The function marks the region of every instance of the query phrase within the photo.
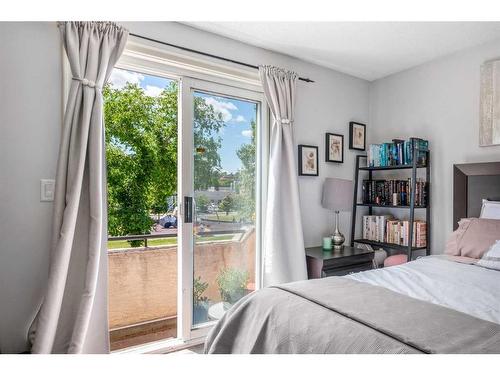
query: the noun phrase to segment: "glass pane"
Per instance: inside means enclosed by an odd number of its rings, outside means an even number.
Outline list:
[[[115,69],[112,74],[109,83],[103,90],[106,139],[108,198],[108,213],[109,307],[109,317],[111,348],[113,350],[176,336],[177,330],[177,174],[177,82],[163,78],[126,70]]]
[[[194,92],[194,195],[195,199],[193,325],[219,319],[226,310],[243,296],[255,289],[255,259],[256,237],[255,233],[256,127],[258,103],[200,92]]]

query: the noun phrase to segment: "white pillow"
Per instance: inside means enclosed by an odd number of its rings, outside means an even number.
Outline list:
[[[487,268],[496,270],[500,270],[500,240],[497,240],[495,244],[493,244],[490,248],[476,264],[476,265]]]
[[[490,201],[486,199],[483,199],[482,203],[482,207],[480,215],[480,218],[489,219],[500,219],[500,202],[496,201]]]

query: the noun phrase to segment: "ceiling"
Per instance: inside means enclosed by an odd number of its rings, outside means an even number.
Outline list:
[[[469,47],[477,45],[500,38],[500,22],[185,22],[190,26],[270,50],[278,52],[358,77],[372,81]]]

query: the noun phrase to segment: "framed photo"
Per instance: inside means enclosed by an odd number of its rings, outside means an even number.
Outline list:
[[[298,145],[298,170],[299,176],[319,176],[319,169],[318,148],[317,146],[303,145]]]
[[[325,161],[328,162],[343,163],[344,149],[344,139],[343,135],[330,133],[326,133],[325,140]]]
[[[349,149],[365,151],[366,143],[366,125],[361,123],[354,122],[350,122],[349,133]]]

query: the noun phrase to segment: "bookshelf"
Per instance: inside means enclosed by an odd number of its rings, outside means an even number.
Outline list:
[[[361,159],[367,159],[367,155],[357,155],[356,159],[354,183],[354,195],[352,212],[351,235],[351,247],[356,243],[360,243],[394,250],[398,253],[406,253],[409,261],[411,260],[414,251],[425,249],[426,255],[430,255],[431,226],[430,207],[431,198],[430,193],[430,151],[425,151],[426,155],[426,161],[425,166],[418,164],[418,152],[425,152],[413,146],[411,151],[413,155],[411,164],[372,167],[361,165]],[[373,215],[373,211],[381,208],[385,209],[404,210],[409,210],[409,228],[413,228],[416,210],[425,210],[426,223],[426,247],[421,247],[412,246],[413,238],[413,230],[408,230],[408,245],[400,245],[393,243],[375,241],[362,238],[355,238],[356,226],[358,224],[357,215],[358,207],[368,209],[368,215]],[[367,181],[373,181],[373,175],[379,171],[388,171],[395,170],[409,171],[411,176],[410,183],[409,205],[405,204],[391,205],[387,204],[369,203],[359,202],[358,192],[361,172],[367,173],[368,177]],[[417,170],[425,168],[425,177],[427,193],[425,205],[416,205]]]
[[[409,169],[412,169],[412,166],[410,165],[397,165],[393,166],[389,166],[373,167],[361,167],[358,169],[362,170],[367,171],[388,170]],[[421,169],[426,167],[420,166],[417,167],[417,169]],[[366,157],[366,155],[359,155],[362,157]]]

